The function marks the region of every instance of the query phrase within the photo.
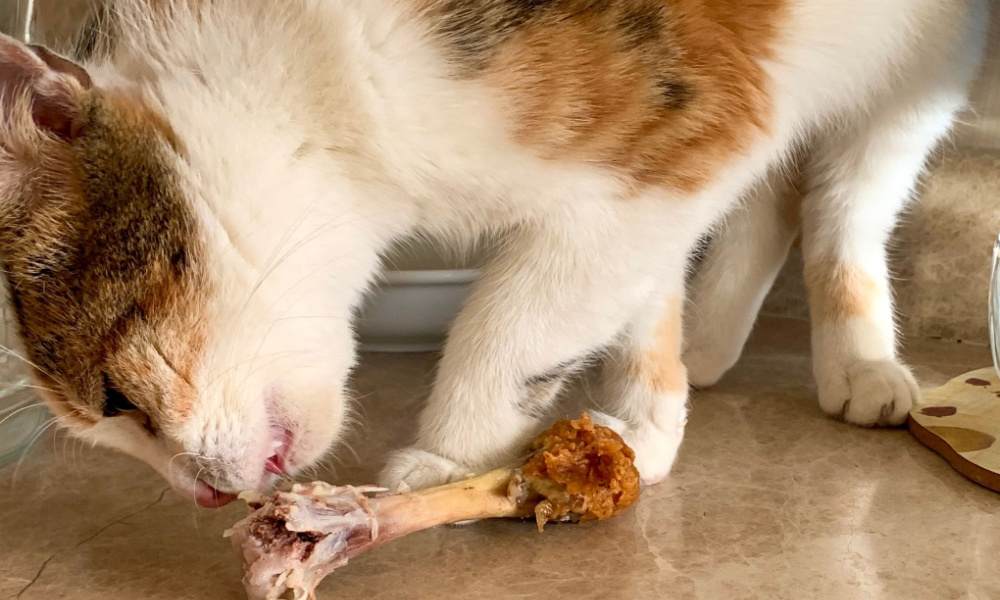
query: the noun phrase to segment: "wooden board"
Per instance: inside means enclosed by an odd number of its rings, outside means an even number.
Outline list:
[[[1000,492],[1000,404],[1000,380],[992,367],[965,374],[936,389],[925,390],[921,402],[910,412],[909,429],[919,441],[939,454],[964,476],[989,489]]]

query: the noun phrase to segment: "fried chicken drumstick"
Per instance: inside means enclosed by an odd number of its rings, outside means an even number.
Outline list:
[[[476,519],[534,517],[540,532],[548,520],[602,520],[612,517],[631,505],[639,496],[639,477],[633,463],[635,454],[613,430],[593,424],[586,414],[579,419],[558,422],[533,442],[530,456],[522,466],[495,470],[476,477],[416,492],[389,494],[375,487],[332,486],[322,482],[297,485],[266,498],[247,499],[254,511],[227,532],[244,563],[244,583],[250,600],[312,599],[321,580],[359,554],[403,536],[431,527]]]

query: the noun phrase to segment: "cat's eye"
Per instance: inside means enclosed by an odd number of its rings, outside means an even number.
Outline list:
[[[121,391],[117,389],[105,373],[104,378],[104,385],[105,401],[103,411],[104,417],[114,417],[126,412],[139,410]]]

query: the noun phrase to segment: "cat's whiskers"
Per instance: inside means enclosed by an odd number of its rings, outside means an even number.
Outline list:
[[[201,475],[204,471],[206,467],[200,467],[196,473],[194,479],[194,483],[192,487],[192,501],[196,506],[198,505],[197,498],[197,491],[198,483],[200,480]]]
[[[70,435],[62,436],[61,457],[64,464],[69,464],[70,450],[71,442],[74,438]]]
[[[319,225],[289,248],[270,265],[266,269],[251,290],[240,311],[241,316],[244,313],[251,300],[261,288],[268,278],[281,266],[304,247],[325,233],[327,229],[333,226],[341,227],[351,225],[353,222],[345,222],[342,216],[338,216]],[[292,284],[281,294],[276,298],[269,308],[281,302],[303,281],[312,277],[321,269],[325,268],[327,263],[323,263]],[[247,366],[251,366],[263,348],[278,322],[273,320],[262,338],[253,356]],[[277,253],[304,220],[304,216],[290,230],[288,235],[284,236],[276,248]],[[242,394],[252,374],[248,372],[241,378],[237,393]]]
[[[278,241],[271,255],[266,259],[264,269],[258,276],[257,280],[241,306],[237,312],[237,319],[242,318],[252,299],[270,273],[270,266],[272,262],[276,260],[286,242],[290,237],[307,219],[311,211],[312,206],[307,206],[302,211],[298,219],[286,229],[282,236]],[[209,363],[214,362],[216,349],[218,347],[213,347],[212,352],[206,359]],[[244,261],[253,266],[250,260],[244,256]],[[230,355],[236,350],[230,347],[229,353]],[[227,359],[227,363],[232,361]]]
[[[338,445],[341,446],[349,452],[353,457],[356,463],[360,464],[361,460],[360,456],[353,447],[347,440],[341,440]]]
[[[169,459],[167,468],[168,474],[172,474],[174,466],[175,461],[181,458],[193,457],[196,459],[208,459],[201,454],[194,452],[178,452]],[[195,464],[199,464],[196,461]]]
[[[255,368],[253,366],[256,361],[268,338],[274,330],[276,323],[272,322],[269,325],[267,330],[262,337],[254,353],[245,365],[247,369],[239,379],[236,391],[237,397],[242,397],[245,391],[245,387],[252,376],[261,369],[259,366]]]
[[[27,389],[47,392],[51,393],[56,394],[60,393],[59,390],[50,387],[33,384],[20,384],[18,387],[22,389]]]
[[[246,359],[231,364],[216,373],[205,385],[206,389],[219,382],[218,380],[232,371],[242,367],[248,363],[261,358],[272,358],[274,360],[288,356],[311,353],[311,351],[297,350],[295,351],[287,351],[264,354],[254,358]],[[272,363],[266,363],[261,366],[265,366]]]
[[[67,436],[73,439],[72,447],[73,459],[78,464],[81,456],[86,450],[85,444],[83,440],[74,436]]]
[[[273,265],[267,271],[251,291],[247,300],[247,304],[263,283],[275,270],[296,253],[324,233],[326,229],[332,226],[349,226],[360,220],[350,221],[343,221],[341,217],[331,219],[318,226],[309,234],[295,244]],[[331,264],[336,262],[342,258],[339,257],[325,261],[295,281],[281,294],[276,297],[269,308],[281,303],[304,281],[311,279]],[[253,365],[275,327],[285,319],[280,318],[273,320],[261,340],[253,356],[247,363],[248,370]],[[246,373],[240,380],[240,384],[236,393],[242,395],[246,386],[255,372]]]
[[[293,253],[298,249],[298,245],[293,246],[291,253],[285,251],[283,247],[292,240],[295,233],[308,219],[315,209],[315,201],[303,208],[299,216],[286,230],[279,239],[271,254],[267,259],[259,276],[244,302],[239,312],[240,317],[248,306],[250,302],[263,285],[268,277]]]
[[[54,375],[34,362],[28,359],[14,350],[0,343],[0,352],[6,353],[8,355],[20,360],[27,365],[32,367],[41,373],[55,380],[59,379]]]
[[[49,419],[41,426],[21,452],[19,459],[15,466],[12,476],[12,483],[16,483],[22,465],[34,445],[47,431],[60,423],[67,416],[54,416]]]
[[[9,420],[22,413],[28,410],[44,407],[44,405],[40,400],[14,409],[6,409],[0,412],[1,415],[3,412],[10,411],[3,419],[0,419],[0,427]]]

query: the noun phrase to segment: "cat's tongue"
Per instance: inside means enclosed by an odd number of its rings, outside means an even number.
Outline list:
[[[238,496],[219,491],[202,481],[197,480],[195,490],[195,499],[198,505],[205,508],[219,508],[235,500]]]

